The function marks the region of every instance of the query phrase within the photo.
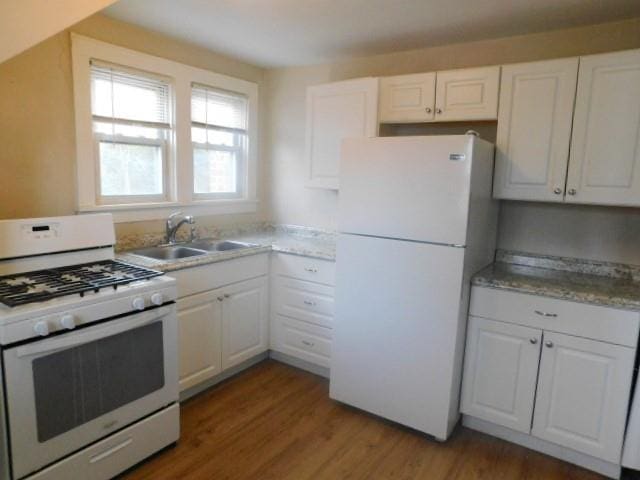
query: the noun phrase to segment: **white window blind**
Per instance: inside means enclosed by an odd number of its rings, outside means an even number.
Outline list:
[[[98,203],[108,204],[158,201],[167,200],[167,145],[171,130],[170,113],[170,86],[168,82],[149,74],[92,62],[91,67],[92,113],[99,178]]]
[[[191,107],[194,172],[194,196],[202,198],[236,198],[242,196],[246,177],[246,161],[248,145],[247,127],[248,123],[248,99],[244,95],[195,84],[192,87]]]

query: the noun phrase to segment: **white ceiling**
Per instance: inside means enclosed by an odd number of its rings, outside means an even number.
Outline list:
[[[443,44],[507,36],[611,21],[640,15],[640,0],[179,0],[121,0],[104,11],[109,16],[170,35],[260,66],[275,67],[330,62],[356,56],[390,52]]]

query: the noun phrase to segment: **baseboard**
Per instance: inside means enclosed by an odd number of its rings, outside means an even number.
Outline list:
[[[467,415],[463,415],[462,423],[465,427],[485,433],[545,454],[596,472],[602,475],[615,479],[619,479],[621,474],[621,466],[602,460],[593,457],[559,445],[498,425],[473,417]]]
[[[187,389],[180,393],[180,402],[184,401],[204,391],[250,367],[269,358],[269,351],[265,351],[240,363],[205,381],[204,382]]]
[[[329,378],[330,369],[326,367],[320,366],[315,364],[277,351],[271,350],[269,355],[272,359],[309,372],[327,378]]]

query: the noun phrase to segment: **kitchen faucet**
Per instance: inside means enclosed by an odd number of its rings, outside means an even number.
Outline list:
[[[190,234],[190,241],[193,241],[195,236],[195,218],[191,215],[185,215],[181,212],[174,212],[167,218],[166,223],[166,243],[171,245],[176,243],[176,235],[178,230],[183,224],[187,223],[191,225]],[[181,216],[183,216],[181,220],[175,223],[175,218]]]

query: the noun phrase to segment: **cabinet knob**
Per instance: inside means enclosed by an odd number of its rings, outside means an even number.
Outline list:
[[[219,301],[223,301],[224,298],[222,296],[218,296],[217,299]]]
[[[426,113],[431,113],[432,111],[431,107],[426,107],[425,109]]]
[[[442,109],[438,108],[436,108],[436,114],[442,114]]]
[[[546,341],[545,344],[546,347],[551,348],[554,346],[553,342],[551,341]]]
[[[230,298],[230,294],[224,294],[224,298]]]
[[[560,195],[562,193],[562,189],[558,187],[556,187],[553,192],[555,193],[553,194]]]
[[[537,338],[530,338],[530,343],[534,345],[537,344],[538,340]]]
[[[577,190],[572,188],[573,189],[569,189],[567,193],[572,196],[577,194]]]

